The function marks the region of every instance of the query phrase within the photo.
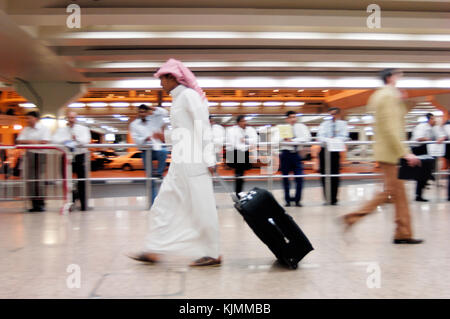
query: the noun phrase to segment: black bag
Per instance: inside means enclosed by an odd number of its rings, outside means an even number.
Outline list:
[[[421,165],[412,167],[408,165],[406,160],[402,158],[400,161],[400,166],[398,176],[399,179],[405,180],[409,180],[426,181],[433,178],[432,173],[433,173],[436,161],[432,156],[426,155],[422,155],[417,157],[421,160]]]
[[[300,260],[314,249],[308,239],[290,215],[281,207],[271,193],[267,190],[255,187],[239,200],[233,193],[232,197],[235,202],[235,207],[259,239],[264,242],[276,257],[280,263],[292,269],[296,269]],[[226,189],[228,188],[220,177],[218,178]]]

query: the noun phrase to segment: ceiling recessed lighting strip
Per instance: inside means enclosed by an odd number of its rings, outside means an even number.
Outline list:
[[[112,32],[79,32],[61,33],[56,37],[68,39],[160,39],[164,38],[169,39],[263,39],[286,40],[340,40],[363,41],[405,41],[446,42],[450,42],[450,34],[411,34],[389,33],[336,33],[314,32],[246,32],[210,31],[195,31],[173,32],[128,32],[124,31]]]
[[[208,77],[197,77],[199,86],[203,88],[288,88],[298,89],[298,87],[322,89],[339,88],[377,88],[383,85],[381,80],[376,77],[340,77],[336,78],[326,77],[290,77],[286,78],[264,77],[218,78]],[[100,81],[94,82],[93,87],[98,88],[120,88],[127,89],[150,88],[160,89],[160,82],[155,79],[141,79],[138,80]],[[398,81],[398,87],[403,88],[439,88],[446,89],[450,88],[450,77],[446,78],[431,79],[423,78],[404,77]]]

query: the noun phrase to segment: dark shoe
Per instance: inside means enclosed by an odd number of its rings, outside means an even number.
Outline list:
[[[302,207],[302,204],[300,202],[296,202],[295,205],[297,207]]]
[[[287,204],[286,202],[284,206],[286,207],[290,207],[291,206],[289,202]]]
[[[430,201],[421,197],[416,197],[415,201],[424,202],[428,202]]]
[[[41,207],[35,207],[27,210],[29,211],[27,212],[45,212],[45,208]]]
[[[132,255],[128,255],[129,258],[139,261],[149,263],[156,263],[160,261],[159,258],[156,254],[148,253],[139,253],[141,254]]]
[[[423,243],[423,240],[419,239],[415,239],[411,238],[409,239],[394,239],[393,243],[396,244],[419,244]]]
[[[203,257],[194,261],[194,262],[189,265],[192,267],[203,267],[208,266],[213,267],[217,267],[221,265],[221,257],[219,256],[220,257],[216,259],[211,257]]]
[[[337,205],[337,201],[335,201],[331,203],[331,205],[336,206]]]

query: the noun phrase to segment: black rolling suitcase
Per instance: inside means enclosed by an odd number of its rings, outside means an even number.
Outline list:
[[[290,215],[281,207],[271,193],[267,190],[255,187],[240,199],[231,193],[236,208],[250,227],[260,240],[264,242],[276,257],[280,263],[292,269],[296,269],[299,261],[311,251],[313,250],[311,243]],[[218,177],[225,189],[229,190],[220,176]]]

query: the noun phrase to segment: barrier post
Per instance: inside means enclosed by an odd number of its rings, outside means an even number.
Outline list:
[[[326,196],[326,202],[330,205],[332,201],[331,196],[331,169],[331,154],[326,145],[324,145],[325,151],[325,175],[326,173],[325,182],[325,186],[326,192],[325,190]]]
[[[91,154],[89,148],[86,148],[86,152],[84,154],[84,159],[85,179],[85,196],[86,210],[89,210],[89,201],[91,197]]]
[[[146,152],[145,161],[146,181],[145,179],[146,191],[147,203],[147,208],[150,209],[153,203],[153,197],[152,199],[153,191],[153,182],[152,178],[153,174],[152,148],[151,146],[142,152]]]

